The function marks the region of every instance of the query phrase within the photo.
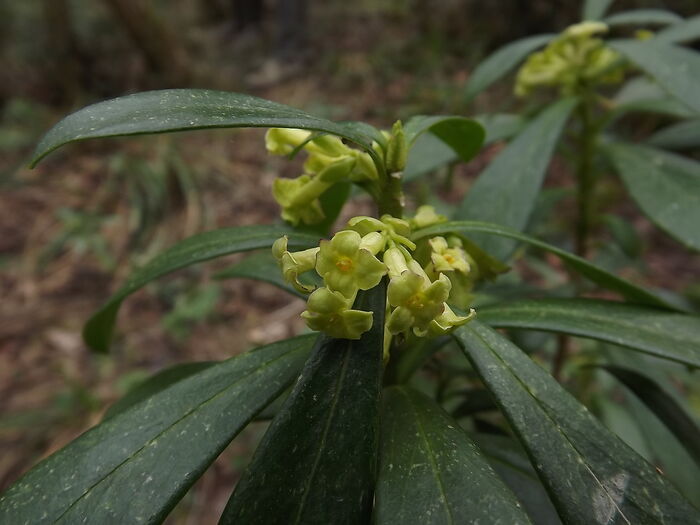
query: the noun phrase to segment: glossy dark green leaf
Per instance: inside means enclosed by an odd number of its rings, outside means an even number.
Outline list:
[[[525,227],[533,209],[553,153],[565,124],[576,103],[576,99],[564,99],[554,104],[545,110],[526,126],[523,130],[491,163],[480,175],[469,190],[456,215],[456,219],[469,219],[493,222],[520,230]],[[515,243],[507,239],[476,235],[474,238],[486,251],[499,258],[506,258],[515,247]]]
[[[663,30],[658,33],[655,38],[656,40],[668,43],[688,43],[700,39],[700,15],[696,15]]]
[[[614,0],[586,0],[583,5],[582,12],[582,20],[601,20]]]
[[[590,299],[534,299],[500,303],[478,308],[478,316],[481,321],[498,328],[514,328],[562,333],[604,341],[691,366],[700,368],[700,317],[607,301]]]
[[[602,21],[609,26],[630,25],[664,25],[675,24],[683,21],[683,18],[679,15],[670,11],[661,9],[633,9],[608,16]]]
[[[478,153],[484,141],[485,131],[481,124],[473,120],[461,117],[451,116],[418,116],[410,119],[404,127],[407,144],[413,145],[419,136],[428,131],[452,149],[462,161],[467,162]]]
[[[250,279],[269,283],[282,289],[297,297],[306,298],[309,296],[299,292],[284,280],[280,269],[269,250],[253,254],[249,256],[237,263],[213,275],[215,279],[224,279],[239,278]],[[312,285],[321,285],[321,278],[314,272],[310,272],[299,276],[299,280],[305,284]]]
[[[471,436],[474,441],[495,472],[500,476],[517,497],[534,523],[538,525],[560,525],[561,521],[544,487],[540,481],[526,454],[516,442],[508,437],[481,433]]]
[[[458,157],[454,150],[434,135],[430,133],[424,133],[417,138],[409,151],[406,168],[403,173],[403,180],[408,182],[458,160]],[[473,117],[478,122],[485,128],[485,136],[484,145],[508,138],[517,133],[524,126],[524,120],[521,116],[512,114],[496,114]]]
[[[177,502],[230,441],[263,407],[278,395],[297,377],[315,339],[313,334],[269,345],[222,362],[178,382],[155,394],[152,398],[106,420],[36,466],[12,486],[0,499],[0,524],[36,523],[160,523]]]
[[[700,430],[696,424],[691,418],[662,387],[650,378],[634,370],[620,366],[610,365],[599,366],[611,374],[633,392],[667,427],[687,449],[698,464],[700,464]],[[696,325],[700,323],[696,319]],[[696,338],[696,344],[700,339]]]
[[[650,145],[655,147],[680,150],[700,147],[700,119],[679,122],[666,127],[652,134],[646,142]]]
[[[616,143],[606,146],[605,151],[610,157],[631,196],[643,211],[654,223],[676,239],[695,251],[700,250],[700,163],[694,160],[653,148],[630,144]]]
[[[271,424],[246,471],[237,486],[221,518],[221,523],[270,524],[344,524],[367,523],[371,514],[373,489],[376,470],[376,450],[378,439],[378,419],[381,384],[385,288],[384,284],[359,294],[354,308],[374,311],[373,328],[359,340],[344,340],[321,337],[295,388]]]
[[[134,272],[129,279],[87,322],[83,331],[83,336],[88,346],[95,350],[104,352],[108,350],[119,308],[125,298],[153,280],[190,265],[232,253],[270,247],[275,240],[283,235],[289,235],[289,247],[306,248],[318,244],[318,235],[300,234],[281,226],[255,225],[251,226],[226,228],[194,235],[174,245]]]
[[[379,158],[371,146],[373,140],[381,140],[379,132],[369,125],[356,123],[337,123],[311,115],[298,109],[248,95],[228,92],[196,89],[171,89],[165,90],[144,92],[117,98],[88,106],[64,118],[45,135],[35,150],[32,161],[32,167],[52,151],[68,143],[98,138],[217,128],[256,127],[282,127],[315,130],[337,135],[353,142],[363,148],[379,162]]]
[[[190,376],[203,371],[217,364],[217,361],[203,361],[201,362],[191,362],[174,365],[163,370],[146,379],[129,391],[121,398],[110,406],[104,415],[103,419],[111,418],[148,399],[157,393]]]
[[[582,258],[549,244],[506,227],[495,224],[472,221],[452,221],[421,229],[414,233],[413,238],[417,239],[429,236],[442,235],[451,232],[460,232],[472,238],[472,233],[481,233],[514,239],[553,254],[559,258],[570,267],[586,278],[604,288],[619,293],[629,301],[676,311],[676,307],[653,293],[612,274],[601,268],[596,266]]]
[[[551,34],[542,34],[520,39],[503,46],[480,63],[472,72],[466,87],[465,98],[470,101],[479,93],[486,89],[511,71],[530,54],[550,41],[555,36]]]
[[[570,524],[647,523],[683,524],[696,522],[700,517],[700,513],[653,467],[610,432],[544,370],[499,333],[476,320],[454,332],[458,341],[486,385],[491,390],[517,436],[527,451],[536,469],[563,521]]]
[[[700,114],[700,99],[697,95],[697,86],[700,79],[700,57],[697,52],[657,41],[656,39],[646,41],[630,40],[611,40],[610,45],[655,79],[662,87],[696,114]]]
[[[514,495],[494,472],[478,449],[460,426],[432,400],[421,393],[406,387],[389,387],[384,393],[379,469],[375,499],[374,521],[378,525],[399,523],[409,525],[471,523],[499,521],[510,524],[531,523]]]

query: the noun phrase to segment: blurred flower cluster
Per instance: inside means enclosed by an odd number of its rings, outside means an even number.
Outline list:
[[[601,22],[586,21],[569,27],[547,45],[544,50],[532,54],[520,69],[516,78],[515,93],[519,96],[526,96],[536,88],[545,86],[558,87],[564,95],[576,94],[580,89],[596,85],[618,83],[623,79],[625,64],[620,55],[606,45],[604,41],[596,36],[608,32],[608,26]]]

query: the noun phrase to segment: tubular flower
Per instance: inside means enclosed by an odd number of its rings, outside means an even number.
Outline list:
[[[316,290],[309,297],[306,310],[301,315],[312,330],[322,331],[332,337],[347,339],[359,339],[363,333],[369,330],[372,326],[373,316],[372,312],[350,309],[351,300],[346,299],[341,293],[332,291],[324,287]]]
[[[412,326],[419,331],[427,330],[428,324],[445,311],[445,302],[449,296],[451,284],[448,278],[442,274],[432,283],[415,261],[411,261],[408,271],[404,271],[400,276],[391,279],[388,289],[388,300],[390,305],[396,307],[389,317],[388,328],[394,334],[404,331]]]
[[[427,334],[433,336],[445,335],[458,326],[465,324],[471,320],[477,315],[474,309],[470,309],[467,316],[460,316],[454,313],[450,307],[445,303],[445,311],[434,319],[428,324]]]
[[[275,179],[272,190],[274,198],[282,208],[281,215],[283,219],[296,226],[300,223],[307,224],[315,224],[320,222],[325,218],[320,202],[317,197],[325,191],[326,187],[325,183],[321,183],[324,187],[307,175],[303,175],[294,179]]]
[[[386,266],[375,257],[370,249],[363,247],[363,238],[356,231],[344,230],[336,234],[331,241],[321,241],[319,254],[316,263],[316,269],[330,289],[341,293],[347,297],[353,297],[358,290],[367,290],[377,285],[386,273]],[[371,244],[370,248],[376,248],[376,237],[372,237],[365,242],[365,246]]]
[[[412,228],[418,229],[448,221],[447,217],[436,213],[434,207],[429,205],[421,205],[418,209],[414,217],[409,221]]]
[[[295,252],[288,252],[287,245],[288,238],[285,236],[276,240],[272,247],[272,253],[281,269],[284,279],[289,283],[297,290],[302,293],[310,293],[314,291],[315,286],[305,285],[298,280],[299,275],[314,269],[319,248],[311,248],[303,251]]]

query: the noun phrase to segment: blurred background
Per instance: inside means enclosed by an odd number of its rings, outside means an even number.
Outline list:
[[[282,295],[267,285],[240,280],[218,281],[210,277],[220,265],[196,266],[146,288],[124,303],[113,352],[108,356],[90,355],[80,339],[81,326],[130,270],[181,238],[208,228],[276,221],[277,210],[268,190],[277,174],[295,175],[295,165],[266,156],[261,130],[233,130],[90,142],[58,150],[33,171],[24,167],[40,135],[67,113],[95,101],[141,90],[175,87],[200,87],[245,92],[301,108],[335,120],[363,120],[387,129],[395,119],[422,113],[480,114],[490,111],[516,110],[507,80],[466,105],[463,87],[475,65],[498,46],[529,34],[558,31],[579,20],[580,1],[500,0],[267,0],[0,0],[0,451],[0,491],[39,460],[99,421],[106,407],[146,377],[171,364],[192,360],[217,360],[300,331],[301,302]],[[254,423],[237,439],[177,507],[167,523],[215,523],[266,424]],[[617,212],[635,217],[634,227],[646,247],[644,268],[632,264],[622,269],[638,281],[679,291],[697,288],[697,259],[664,237],[625,205]],[[451,172],[449,189],[442,188],[445,199],[459,201],[472,179],[499,147],[494,145],[471,164]],[[699,0],[619,0],[610,11],[639,7],[664,7],[687,17],[700,11]],[[548,184],[558,184],[568,176],[556,160]],[[352,212],[367,211],[367,203],[359,199]]]

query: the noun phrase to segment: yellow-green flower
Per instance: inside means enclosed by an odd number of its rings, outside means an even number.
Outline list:
[[[465,251],[459,246],[449,247],[447,240],[443,237],[434,237],[428,241],[432,249],[431,258],[435,272],[445,272],[458,271],[465,274],[470,271],[470,265]]]
[[[299,275],[314,269],[319,248],[311,248],[303,251],[295,252],[289,252],[287,248],[288,240],[286,235],[274,241],[272,248],[272,252],[280,267],[285,280],[301,293],[311,293],[316,287],[305,285],[298,280]]]
[[[429,205],[423,205],[418,208],[415,216],[409,221],[412,228],[418,229],[448,221],[447,217],[436,213],[434,207]]]
[[[448,334],[453,329],[466,323],[475,318],[476,314],[474,309],[471,308],[467,316],[460,316],[454,313],[446,303],[444,312],[429,323],[426,335],[436,336]]]
[[[372,312],[350,309],[350,301],[341,294],[324,287],[316,290],[309,297],[306,310],[301,315],[311,330],[322,331],[332,337],[346,339],[359,339],[363,333],[371,328],[373,320]]]
[[[305,130],[290,128],[272,128],[267,131],[265,139],[266,144],[266,148],[271,154],[280,155],[289,155],[297,149],[301,147],[311,154],[317,154],[324,155],[328,157],[336,157],[345,155],[351,150],[342,141],[341,139],[335,136],[322,134],[312,137],[312,132]]]
[[[408,264],[409,270],[404,272],[399,276],[391,279],[388,289],[388,301],[391,306],[396,307],[389,317],[388,324],[389,330],[395,334],[406,330],[411,326],[420,330],[426,330],[430,322],[443,313],[451,288],[451,284],[448,278],[441,273],[437,280],[431,283],[428,277],[416,262],[412,260]]]
[[[308,175],[302,175],[294,179],[276,179],[273,183],[273,196],[282,209],[281,214],[282,218],[295,226],[300,223],[307,224],[316,224],[322,221],[325,216],[317,196],[311,196],[307,198],[306,194],[313,194],[320,195],[326,188],[328,184],[317,181]],[[316,187],[320,184],[324,185],[323,189]],[[321,191],[308,191],[317,189]]]
[[[321,241],[320,248],[316,263],[316,270],[330,289],[341,293],[347,297],[354,296],[358,289],[367,290],[377,285],[386,273],[386,266],[373,255],[370,249],[362,246],[362,238],[359,233],[349,230],[339,232],[329,241]],[[376,242],[374,237],[371,242]]]

